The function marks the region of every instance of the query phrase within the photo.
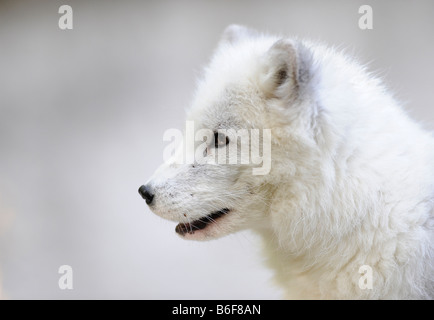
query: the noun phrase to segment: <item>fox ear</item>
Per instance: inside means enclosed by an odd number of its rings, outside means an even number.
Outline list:
[[[235,24],[234,24],[227,26],[223,33],[220,42],[220,44],[234,44],[244,39],[251,38],[257,35],[257,33],[255,30],[247,28],[247,27]]]
[[[288,39],[281,39],[274,43],[264,56],[260,78],[260,84],[267,97],[294,99],[297,98],[303,88],[310,78],[309,74],[310,54],[306,48],[300,44]]]

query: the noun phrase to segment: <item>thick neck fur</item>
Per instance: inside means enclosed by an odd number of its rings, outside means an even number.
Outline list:
[[[298,136],[297,129],[281,130],[278,138],[294,142],[289,149],[275,151],[284,154],[292,166],[286,168],[288,174],[282,174],[284,164],[273,163],[280,177],[273,195],[269,212],[271,227],[257,230],[263,238],[270,265],[275,269],[277,282],[286,284],[288,298],[370,298],[399,296],[400,292],[389,285],[407,281],[417,283],[429,271],[421,264],[412,266],[408,270],[420,270],[419,274],[407,273],[403,265],[415,257],[420,261],[422,255],[427,259],[434,253],[432,246],[428,248],[419,245],[417,232],[409,234],[409,228],[421,228],[433,221],[425,210],[432,196],[433,186],[414,166],[412,160],[417,159],[423,166],[433,160],[432,142],[418,127],[408,119],[376,79],[370,78],[361,68],[342,57],[320,49],[315,61],[317,65],[314,95],[308,99],[311,121],[300,124],[305,132],[306,126],[312,125],[310,136]],[[360,278],[359,267],[367,264],[374,269],[375,290],[363,290],[357,285]],[[429,297],[428,288],[414,286],[408,297]],[[409,174],[413,174],[414,185],[399,182]],[[411,138],[412,134],[418,137],[418,144]],[[394,165],[397,156],[400,162],[399,166]],[[340,73],[332,72],[337,69],[345,71]],[[385,125],[390,133],[384,134]],[[300,110],[306,110],[305,104]]]

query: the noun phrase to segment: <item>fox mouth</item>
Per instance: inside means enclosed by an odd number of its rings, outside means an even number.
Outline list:
[[[189,223],[180,223],[176,226],[175,230],[179,235],[184,236],[187,234],[194,234],[195,231],[201,230],[206,228],[210,225],[214,223],[216,223],[216,221],[230,212],[230,209],[226,208],[219,210],[212,213],[199,219]]]

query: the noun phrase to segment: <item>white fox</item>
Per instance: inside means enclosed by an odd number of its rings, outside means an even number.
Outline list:
[[[285,289],[286,298],[307,299],[434,299],[434,138],[407,116],[378,79],[369,74],[356,62],[339,52],[311,42],[263,35],[244,27],[234,25],[227,28],[200,82],[187,118],[198,128],[208,128],[217,134],[204,152],[204,158],[214,158],[216,152],[240,141],[217,135],[219,129],[271,129],[271,167],[267,175],[252,175],[253,164],[180,164],[174,160],[164,163],[139,191],[154,213],[178,223],[176,230],[184,239],[201,240],[213,239],[244,229],[251,229],[262,237],[269,264],[275,271],[275,281]],[[367,265],[372,271],[372,288],[361,286],[359,268]]]

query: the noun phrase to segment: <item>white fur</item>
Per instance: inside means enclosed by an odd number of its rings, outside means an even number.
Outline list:
[[[186,239],[202,240],[216,238],[248,227],[261,235],[270,266],[275,270],[275,279],[286,291],[286,298],[363,299],[434,299],[434,139],[407,116],[398,104],[376,78],[366,72],[357,62],[334,50],[308,42],[261,35],[239,26],[230,26],[226,31],[199,85],[187,118],[195,121],[196,128],[270,128],[272,132],[272,164],[270,174],[262,176],[252,176],[251,165],[190,165],[164,164],[147,183],[156,194],[152,210],[163,217],[180,222],[190,222],[222,208],[230,208],[231,212],[203,230],[185,235]],[[367,264],[373,269],[373,289],[362,290],[359,286],[359,268]],[[288,76],[283,83],[277,83],[275,74],[283,65]],[[210,148],[209,157],[215,152]]]

